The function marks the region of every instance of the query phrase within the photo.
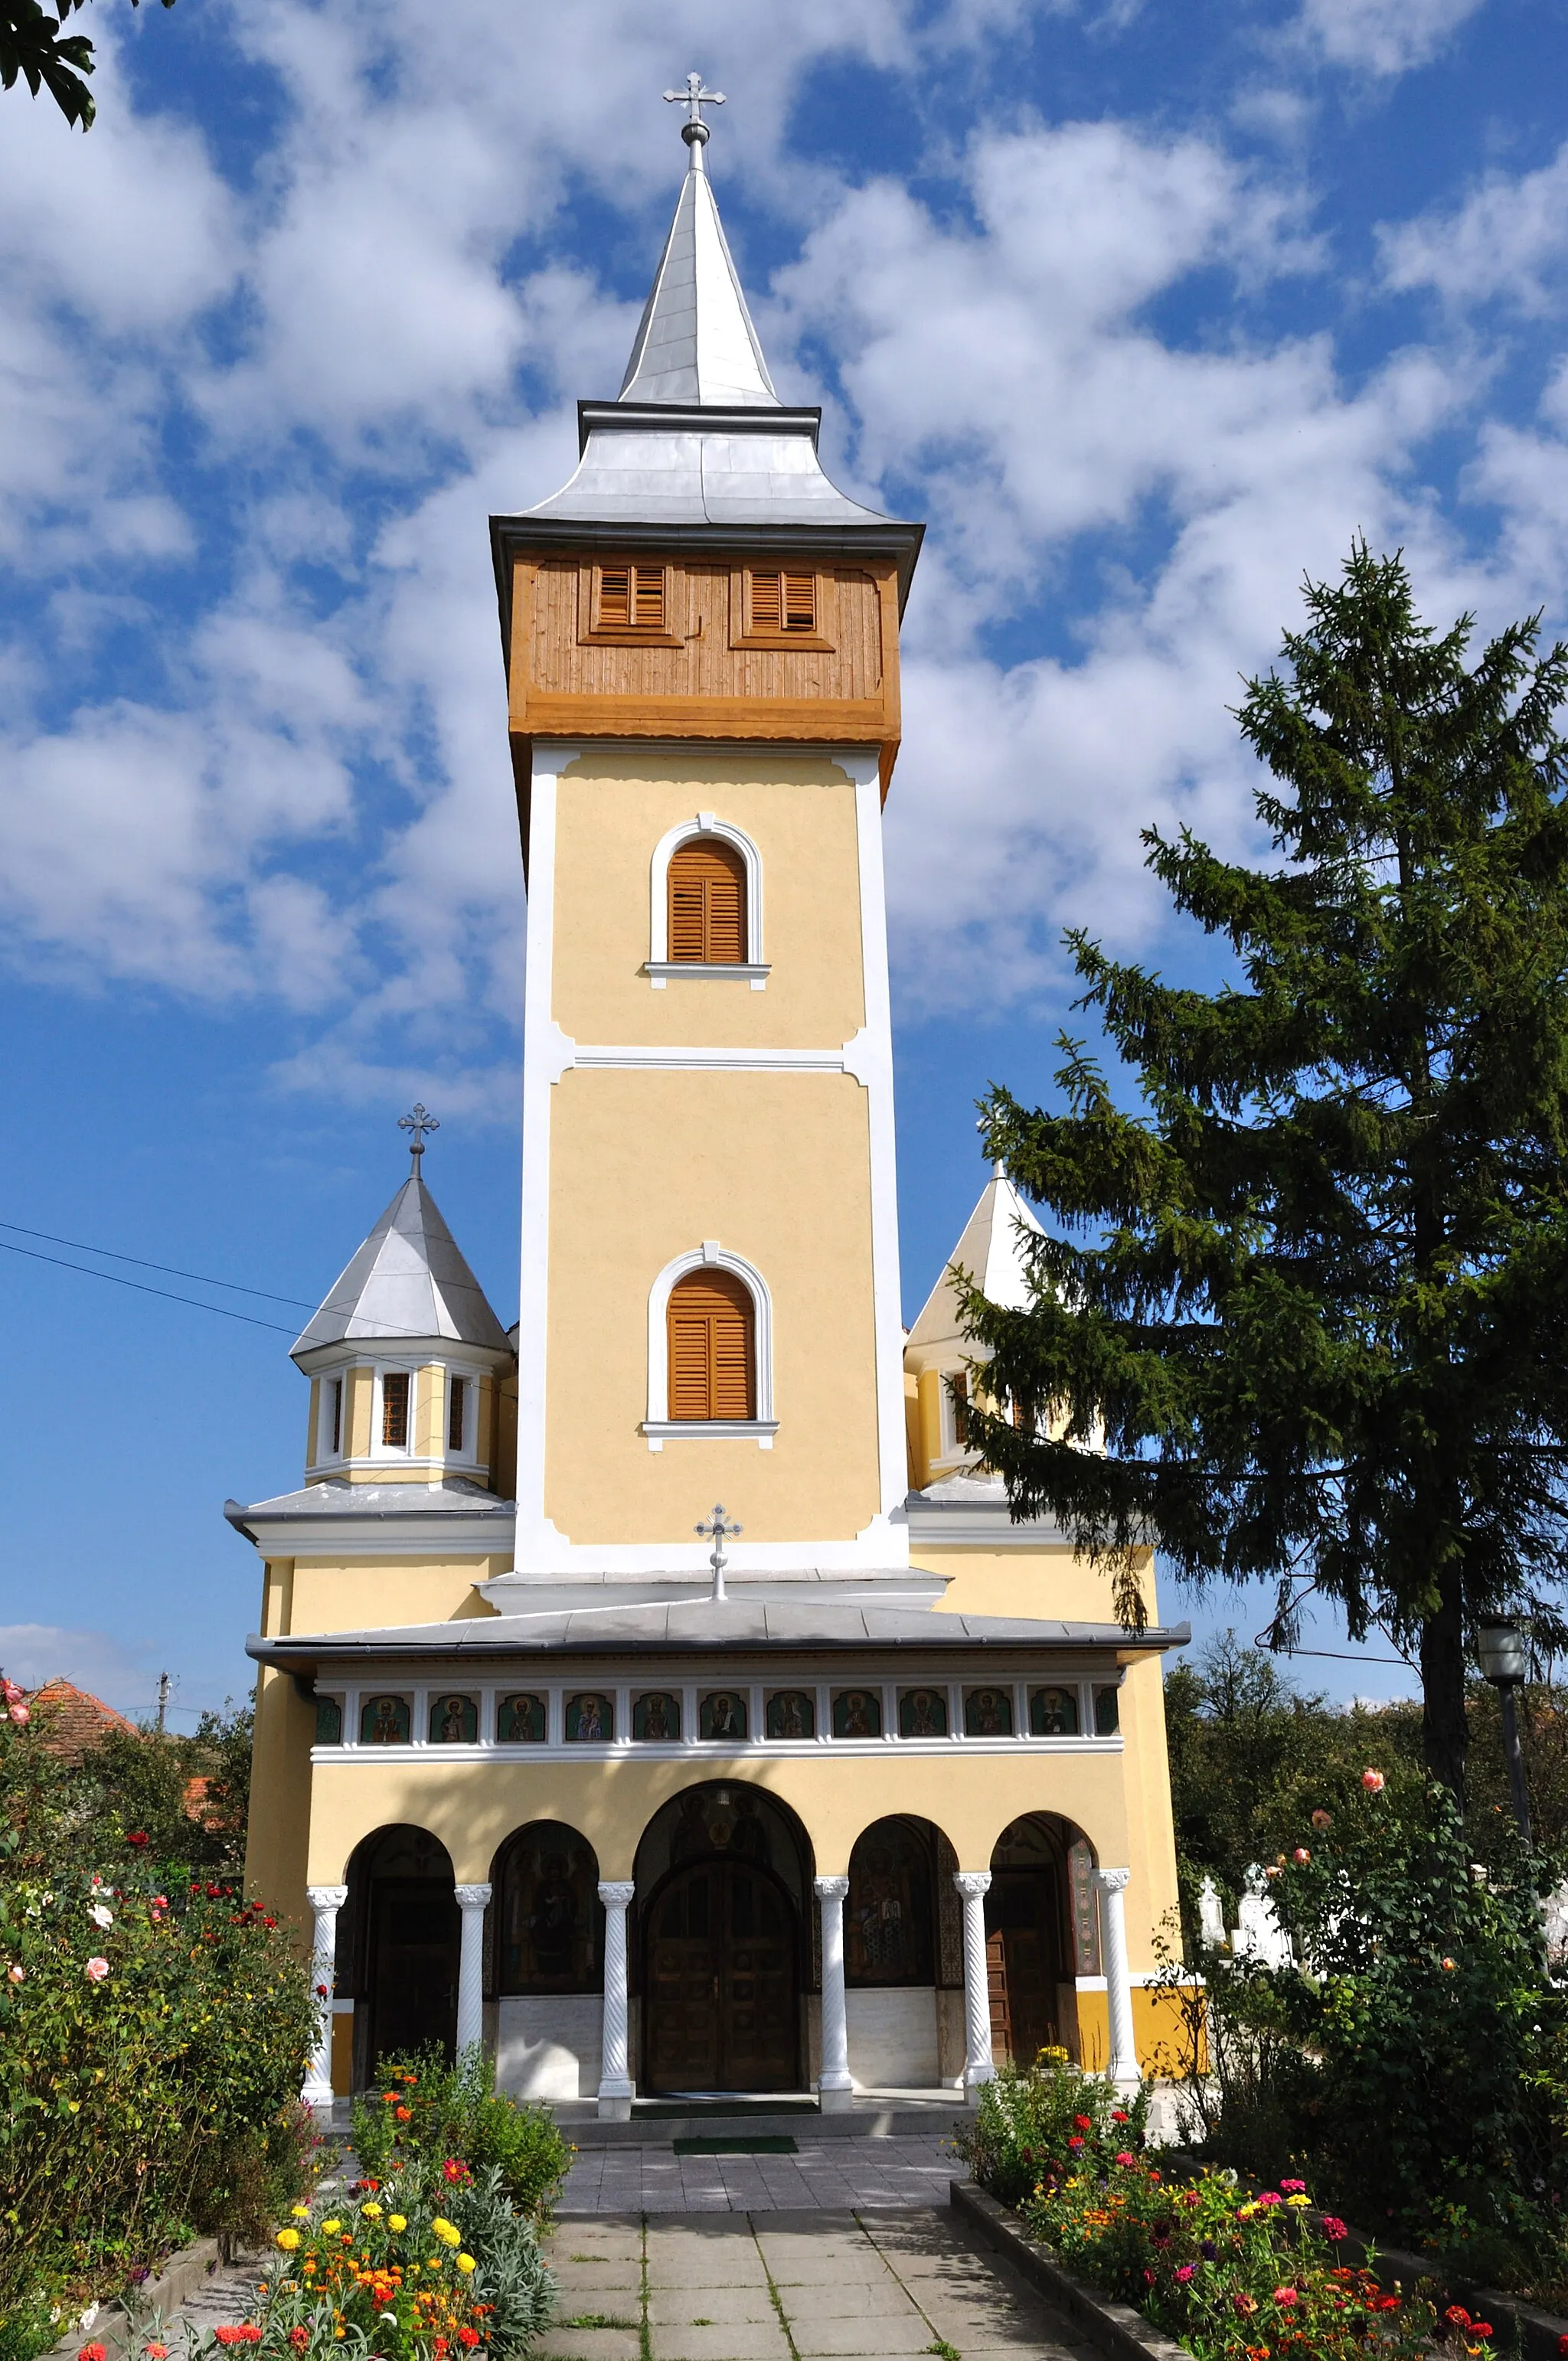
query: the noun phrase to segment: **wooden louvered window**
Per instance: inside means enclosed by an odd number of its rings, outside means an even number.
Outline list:
[[[746,866],[739,851],[718,838],[697,837],[681,844],[671,857],[667,876],[667,950],[669,961],[737,965],[747,961],[748,916]]]
[[[673,1421],[751,1420],[755,1415],[755,1311],[750,1291],[737,1277],[719,1268],[705,1268],[683,1278],[671,1291],[667,1313],[669,1417]]]
[[[604,565],[598,569],[594,627],[601,631],[664,633],[666,626],[666,578],[664,566],[628,563]]]
[[[344,1382],[342,1378],[330,1380],[331,1426],[331,1452],[334,1456],[342,1455],[342,1420]]]
[[[464,1451],[467,1390],[467,1381],[459,1376],[449,1379],[448,1417],[448,1451],[460,1455]]]
[[[388,1372],[382,1378],[382,1407],[381,1439],[383,1447],[400,1450],[408,1448],[409,1432],[410,1377],[407,1372]]]
[[[817,631],[817,577],[809,571],[754,569],[750,573],[749,625],[752,633],[815,634]]]

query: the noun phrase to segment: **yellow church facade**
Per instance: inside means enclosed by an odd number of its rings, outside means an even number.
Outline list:
[[[311,1932],[330,2020],[306,2092],[318,2105],[370,2080],[379,2056],[424,2040],[489,2044],[502,2087],[620,2116],[656,2094],[810,2092],[830,2111],[867,2091],[966,2091],[1052,2042],[1127,2081],[1157,2062],[1157,1946],[1174,1928],[1176,1882],[1159,1670],[1176,1629],[1128,1630],[1113,1620],[1110,1583],[1048,1526],[1016,1525],[963,1432],[971,1357],[945,1275],[906,1337],[901,1319],[882,816],[899,742],[898,631],[921,532],[848,500],[820,468],[817,412],[778,401],[718,222],[694,105],[686,176],[619,400],[579,405],[580,466],[553,501],[491,522],[529,905],[519,1321],[504,1331],[421,1179],[426,1121],[414,1111],[412,1171],[293,1350],[312,1386],[302,1486],[227,1513],[264,1562],[249,1883]],[[954,1255],[991,1292],[1021,1301],[1028,1212],[994,1173]]]

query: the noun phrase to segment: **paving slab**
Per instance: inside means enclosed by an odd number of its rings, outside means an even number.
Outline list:
[[[704,2290],[657,2289],[650,2290],[647,2313],[652,2328],[679,2328],[777,2321],[771,2290],[765,2282],[758,2286],[711,2288]]]
[[[701,2328],[683,2327],[656,2328],[651,2332],[655,2361],[791,2361],[791,2347],[776,2315],[766,2323],[735,2323]]]

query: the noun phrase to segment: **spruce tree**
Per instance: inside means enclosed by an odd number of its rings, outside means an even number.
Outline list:
[[[1465,1649],[1479,1613],[1520,1609],[1558,1645],[1568,1444],[1568,752],[1554,725],[1568,686],[1568,649],[1538,654],[1539,616],[1505,630],[1471,661],[1472,617],[1439,638],[1418,620],[1403,557],[1377,558],[1358,543],[1337,585],[1306,583],[1307,628],[1283,639],[1284,669],[1247,683],[1236,719],[1267,772],[1255,800],[1277,858],[1266,867],[1224,861],[1191,836],[1144,832],[1148,862],[1181,911],[1231,948],[1234,980],[1213,993],[1177,987],[1070,933],[1084,994],[1142,1095],[1130,1114],[1081,1042],[1060,1036],[1062,1111],[1032,1110],[997,1085],[981,1104],[986,1149],[1047,1214],[1026,1309],[1003,1310],[965,1286],[966,1324],[989,1367],[973,1437],[1006,1483],[1014,1515],[1053,1514],[1093,1557],[1116,1565],[1123,1612],[1141,1620],[1136,1569],[1150,1544],[1190,1581],[1274,1579],[1285,1615],[1303,1576],[1343,1607],[1356,1639],[1377,1622],[1419,1654],[1428,1767],[1464,1798]]]

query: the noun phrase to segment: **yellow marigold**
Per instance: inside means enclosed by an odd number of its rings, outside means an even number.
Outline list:
[[[432,2224],[432,2233],[444,2244],[453,2248],[461,2245],[461,2233],[455,2225],[443,2217],[436,2217]]]
[[[338,2233],[341,2227],[341,2222],[335,2218],[323,2220],[321,2225],[321,2229],[323,2235],[330,2235]]]
[[[368,2201],[362,2205],[360,2211],[365,2217],[377,2221],[381,2218],[383,2209],[375,2201]]]
[[[309,2207],[302,2204],[296,2204],[291,2210],[296,2219],[309,2219]]]
[[[291,2252],[299,2247],[301,2241],[301,2233],[293,2227],[285,2227],[277,2234],[276,2243],[281,2249]]]
[[[1288,2196],[1286,2201],[1288,2206],[1299,2209],[1307,2207],[1310,2202],[1308,2196],[1299,2193]]]
[[[465,2252],[460,2252],[455,2257],[457,2269],[466,2276],[472,2273],[477,2268],[476,2258]]]
[[[400,2233],[407,2229],[407,2218],[400,2213],[392,2213],[387,2217],[389,2228],[394,2233]]]

